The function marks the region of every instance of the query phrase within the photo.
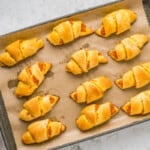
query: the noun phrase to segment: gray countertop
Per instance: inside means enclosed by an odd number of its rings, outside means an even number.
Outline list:
[[[116,0],[90,0],[86,1],[76,0],[53,0],[55,1],[49,0],[21,0],[12,0],[14,1],[6,0],[0,0],[0,35],[8,33],[25,27],[49,20],[56,17],[82,10],[93,7],[99,5],[103,4],[101,3],[112,2]],[[149,143],[150,135],[150,121],[147,121],[147,122],[137,125],[118,131],[102,136],[92,139],[79,143],[62,148],[59,150],[107,150],[111,149],[118,150],[138,150],[136,149],[145,150],[150,150],[150,141]],[[145,0],[144,2],[145,6],[145,10],[147,10],[149,19],[150,17],[150,0]],[[6,150],[5,145],[0,131],[0,149],[2,150]]]

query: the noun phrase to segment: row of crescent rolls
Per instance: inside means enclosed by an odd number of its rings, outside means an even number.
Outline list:
[[[19,73],[18,78],[18,82],[17,87],[15,91],[16,96],[19,97],[24,97],[32,95],[35,90],[40,86],[44,79],[46,74],[51,70],[52,66],[52,64],[47,62],[37,62],[32,65],[26,67]],[[41,39],[35,38],[31,38],[33,39],[29,39],[25,40],[23,39],[15,41],[7,46],[2,54],[0,54],[0,65],[2,66],[6,66],[11,67],[15,65],[25,59],[36,54],[38,51],[44,47],[44,41]],[[54,121],[50,119],[46,119],[44,120],[36,121],[32,123],[28,126],[27,130],[22,136],[22,142],[25,144],[41,143],[61,134],[62,133],[66,130],[66,127],[62,122],[58,121]],[[52,109],[56,104],[59,100],[59,96],[52,95],[48,94],[49,95],[41,96],[37,96],[30,99],[24,103],[23,108],[20,112],[19,114],[19,118],[24,121],[31,121],[45,115],[47,113],[52,110]]]
[[[45,76],[52,67],[52,63],[42,62],[37,62],[32,65],[26,67],[22,70],[18,76],[18,80],[19,80],[15,93],[16,93],[17,97],[24,97],[32,95],[34,91],[38,88],[43,81],[45,77]],[[62,122],[49,119],[45,119],[43,120],[35,121],[30,124],[27,128],[27,130],[22,136],[22,142],[25,144],[29,144],[40,143],[51,139],[63,133],[66,129],[66,127]],[[57,103],[59,101],[60,97],[55,95],[47,94],[48,95],[41,96],[37,96],[33,97],[26,101],[23,105],[23,107],[19,114],[19,118],[24,121],[29,122],[41,117],[50,112]]]
[[[136,19],[137,18],[136,13],[128,9],[118,9],[120,10],[113,11],[113,12],[106,15],[106,16],[102,18],[102,23],[100,27],[95,31],[96,34],[103,37],[107,37],[113,34],[119,35],[120,34],[130,29],[131,27],[131,25]],[[94,30],[87,26],[81,21],[77,21],[69,20],[70,21],[65,21],[55,26],[52,30],[48,35],[47,38],[50,43],[54,45],[63,45],[67,43],[71,42],[80,37],[92,34],[94,31]]]

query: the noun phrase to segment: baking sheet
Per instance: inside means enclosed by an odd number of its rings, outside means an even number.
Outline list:
[[[109,77],[113,81],[120,77],[123,73],[130,69],[132,66],[143,63],[150,60],[150,52],[149,54],[150,43],[144,46],[141,55],[133,60],[128,62],[118,63],[112,60],[107,54],[108,50],[112,49],[120,40],[135,33],[146,33],[150,38],[150,32],[148,23],[146,19],[141,0],[127,0],[122,2],[101,8],[96,9],[69,17],[73,19],[79,19],[83,20],[86,24],[94,29],[98,28],[100,24],[100,18],[104,16],[105,14],[117,9],[122,8],[127,8],[131,9],[136,12],[138,17],[137,21],[133,24],[130,30],[118,36],[112,36],[106,39],[100,37],[95,34],[85,37],[79,39],[69,44],[62,46],[55,47],[49,44],[47,40],[46,41],[46,36],[54,25],[62,21],[62,20],[46,23],[27,29],[17,32],[0,37],[0,47],[1,53],[5,46],[11,42],[18,39],[23,38],[28,38],[37,37],[45,39],[45,47],[41,50],[34,56],[20,63],[14,67],[10,68],[0,68],[1,72],[0,77],[0,87],[12,129],[14,136],[17,148],[22,150],[29,149],[50,149],[81,140],[92,137],[97,136],[116,129],[149,119],[150,115],[148,115],[141,117],[128,117],[125,113],[121,111],[111,120],[107,123],[87,132],[82,132],[77,129],[75,125],[75,120],[79,115],[81,110],[85,105],[81,105],[77,104],[69,98],[69,93],[76,89],[79,84],[83,82],[101,75]],[[51,118],[55,120],[59,120],[66,124],[67,128],[66,132],[58,137],[48,141],[41,144],[27,145],[22,144],[21,137],[24,132],[29,124],[19,120],[18,114],[22,108],[23,103],[26,101],[26,98],[22,99],[17,99],[14,94],[17,75],[25,66],[32,64],[37,61],[43,61],[52,62],[53,66],[52,71],[48,74],[46,78],[42,84],[39,88],[31,97],[35,96],[39,94],[44,94],[48,93],[60,96],[60,100],[53,110],[45,116],[36,120],[47,118]],[[100,65],[96,68],[90,71],[86,74],[75,76],[69,73],[65,72],[65,66],[70,57],[72,53],[84,47],[91,49],[99,49],[108,59],[108,64]],[[113,83],[113,88],[104,94],[104,98],[95,103],[100,103],[104,102],[109,101],[115,104],[119,107],[123,105],[130,97],[146,89],[149,89],[150,86],[146,86],[145,88],[138,89],[129,89],[123,91],[119,89]],[[63,18],[64,21],[69,18]]]

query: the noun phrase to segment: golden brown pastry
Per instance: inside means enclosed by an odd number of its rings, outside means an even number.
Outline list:
[[[23,143],[25,144],[29,144],[40,143],[48,140],[53,138],[54,137],[59,135],[64,132],[66,128],[65,125],[60,122],[56,121],[52,121],[49,119],[44,119],[46,120],[37,121],[32,123],[28,126],[27,131],[23,134],[22,139]]]
[[[109,56],[112,56],[110,57],[117,61],[126,61],[130,60],[134,58],[141,53],[141,50],[140,50],[144,45],[144,44],[148,42],[148,36],[147,36],[143,34],[137,34],[133,35],[127,38],[123,39],[120,43],[115,46],[114,50],[112,50],[108,52]]]
[[[103,96],[105,91],[112,87],[112,83],[109,78],[101,76],[96,78],[95,78],[91,80],[85,82],[78,87],[75,91],[70,94],[70,97],[75,101],[78,103],[84,103],[86,102],[88,104],[97,100],[101,99]]]
[[[96,32],[96,34],[103,37],[106,37],[111,36],[109,35],[116,33],[114,34],[118,35],[130,29],[131,28],[131,24],[136,20],[136,13],[128,9],[118,9],[120,10],[112,11],[114,12],[108,14],[103,18],[102,19],[102,24]]]
[[[144,115],[150,113],[150,90],[146,90],[148,91],[144,91],[131,98],[123,107],[122,105],[122,110],[124,111],[129,115]]]
[[[51,44],[56,45],[62,45],[70,42],[80,37],[88,35],[94,32],[93,31],[93,30],[88,27],[81,21],[73,21],[69,20],[71,21],[65,21],[61,23],[54,27],[47,37],[48,40]]]
[[[87,72],[91,69],[99,65],[99,63],[107,63],[107,59],[97,50],[93,50],[83,49],[81,50],[80,50],[72,54],[71,59],[67,64],[66,67],[66,71],[71,72],[73,74],[78,75],[76,74],[81,74],[85,72]]]
[[[85,131],[91,129],[104,123],[111,119],[119,110],[116,106],[109,102],[101,104],[94,104],[86,106],[81,112],[81,113],[79,117],[76,121],[77,126],[80,130]]]
[[[48,95],[44,96],[37,96],[27,101],[23,104],[23,108],[19,114],[19,118],[22,120],[26,121],[30,121],[39,117],[43,116],[47,113],[52,109],[59,99],[59,98],[60,97],[51,95]]]
[[[12,66],[25,59],[28,57],[32,56],[33,55],[44,46],[44,41],[42,39],[32,38],[34,39],[24,40],[18,40],[10,44],[5,48],[5,52],[1,54],[0,55],[0,62],[1,66]]]
[[[22,70],[18,76],[19,83],[18,84],[16,90],[16,94],[18,97],[27,96],[31,95],[39,86],[42,82],[44,79],[44,75],[50,70],[52,66],[51,63],[42,62],[38,62],[30,66],[28,66]]]
[[[116,80],[115,82],[118,87],[122,89],[130,88],[131,87],[140,88],[145,86],[150,83],[150,62],[146,62],[146,63],[139,65],[135,66],[130,70],[127,72],[123,74],[122,78]]]

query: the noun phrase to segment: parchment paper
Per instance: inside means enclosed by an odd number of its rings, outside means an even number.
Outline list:
[[[6,35],[0,38],[0,49],[2,53],[5,46],[11,42],[18,39],[22,38],[26,38],[39,37],[45,39],[45,47],[41,50],[34,56],[26,60],[11,68],[0,68],[0,88],[4,97],[4,101],[15,139],[17,149],[22,150],[30,149],[31,150],[43,150],[51,148],[78,141],[105,133],[108,131],[128,125],[145,119],[150,118],[150,114],[142,117],[130,117],[121,111],[111,120],[105,124],[98,127],[94,129],[84,133],[78,130],[75,124],[75,120],[79,115],[81,110],[85,105],[80,105],[76,103],[69,98],[69,94],[78,86],[85,81],[100,76],[106,76],[110,78],[113,82],[118,78],[125,72],[129,70],[133,65],[141,64],[145,62],[150,61],[150,43],[146,44],[143,49],[141,54],[137,57],[129,62],[125,62],[119,63],[112,60],[107,54],[108,50],[110,50],[121,40],[135,33],[142,33],[147,34],[150,38],[150,32],[148,23],[146,19],[141,0],[127,0],[114,5],[96,9],[85,13],[77,15],[71,17],[74,19],[81,19],[88,25],[94,29],[97,29],[99,26],[101,17],[114,10],[121,8],[129,8],[137,13],[137,20],[132,26],[130,30],[118,36],[114,35],[108,38],[102,38],[94,34],[77,40],[69,44],[62,46],[55,47],[49,44],[46,37],[52,27],[60,21],[51,23],[44,23],[40,25],[14,33]],[[67,128],[66,132],[58,137],[48,141],[41,144],[27,145],[22,144],[21,139],[22,134],[25,132],[27,127],[30,124],[19,120],[18,114],[22,108],[23,103],[29,98],[20,99],[16,98],[14,93],[16,84],[17,75],[25,66],[30,65],[38,61],[43,61],[52,62],[53,66],[52,70],[46,77],[46,78],[42,84],[38,89],[31,97],[34,97],[35,95],[44,94],[48,93],[53,94],[60,96],[60,100],[51,112],[36,120],[47,118],[51,118],[55,120],[59,120],[66,124]],[[70,58],[71,54],[76,51],[84,47],[91,49],[97,49],[101,51],[108,59],[108,64],[100,65],[96,68],[83,75],[75,76],[69,73],[65,72],[65,66],[67,62]],[[113,84],[113,88],[106,92],[103,98],[95,103],[101,103],[109,101],[120,107],[131,97],[143,90],[149,89],[150,86],[146,86],[145,88],[137,89],[132,88],[127,90],[121,90]]]

